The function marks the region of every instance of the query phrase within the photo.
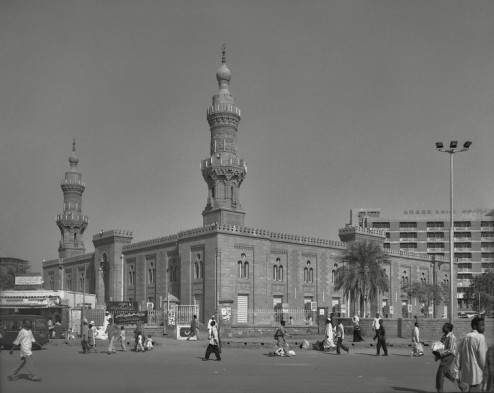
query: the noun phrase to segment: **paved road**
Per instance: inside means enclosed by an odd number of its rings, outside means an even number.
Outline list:
[[[8,351],[0,350],[0,387],[2,393],[59,393],[97,393],[210,392],[278,392],[282,393],[303,392],[434,392],[434,381],[437,365],[427,348],[425,356],[411,359],[408,348],[391,348],[389,357],[375,357],[375,348],[350,348],[350,354],[336,355],[332,353],[296,349],[297,355],[291,358],[267,357],[270,348],[228,348],[223,351],[221,362],[212,360],[202,361],[207,341],[190,342],[165,341],[151,352],[141,353],[130,352],[111,355],[106,353],[82,354],[79,346],[62,344],[56,345],[49,344],[44,350],[34,352],[34,362],[43,381],[35,383],[23,378],[11,383],[6,379],[8,372],[18,360],[19,352],[9,355]],[[447,381],[446,388],[453,392],[460,391]]]

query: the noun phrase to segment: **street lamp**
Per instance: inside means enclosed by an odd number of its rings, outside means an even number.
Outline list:
[[[81,317],[81,336],[82,334],[82,330],[84,318],[85,302],[86,283],[86,279],[87,263],[84,263],[84,271],[82,279],[82,285],[83,295]]]
[[[454,288],[453,282],[454,276],[454,226],[453,203],[453,154],[469,150],[472,142],[466,141],[460,149],[457,141],[451,141],[449,148],[444,147],[443,142],[436,142],[436,149],[441,152],[450,153],[450,231],[449,235],[450,245],[450,255],[449,259],[450,263],[450,274],[449,283],[450,291],[449,314],[449,319],[450,323],[453,323],[453,315],[454,309],[453,302],[455,298],[453,290]]]

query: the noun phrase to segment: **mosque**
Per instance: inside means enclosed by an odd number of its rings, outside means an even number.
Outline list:
[[[77,167],[79,161],[74,144],[69,159],[70,167],[61,183],[64,199],[63,210],[56,220],[61,236],[58,250],[59,258],[43,262],[44,289],[86,292],[96,295],[97,307],[102,308],[110,301],[136,301],[143,307],[161,309],[166,299],[177,298],[181,305],[199,305],[199,319],[203,322],[225,302],[231,304],[235,324],[256,324],[256,314],[251,310],[268,309],[311,309],[323,307],[347,317],[355,312],[343,294],[334,290],[334,277],[338,264],[338,258],[346,248],[346,242],[362,239],[371,239],[383,243],[385,235],[382,231],[350,226],[339,230],[340,241],[274,232],[245,226],[245,212],[240,201],[240,188],[247,173],[246,161],[238,156],[238,135],[241,112],[229,90],[229,85],[232,75],[226,64],[224,48],[222,62],[216,74],[219,89],[212,99],[212,104],[206,111],[211,134],[209,156],[201,161],[201,171],[207,185],[208,195],[206,205],[202,213],[204,226],[183,231],[168,236],[132,243],[133,235],[131,231],[116,229],[93,234],[94,252],[86,254],[83,235],[88,223],[88,217],[82,214],[82,197],[85,187]],[[440,268],[441,276],[448,275],[448,263],[436,264],[429,256],[387,249],[391,263],[384,267],[391,283],[389,292],[380,294],[376,302],[368,306],[369,314],[380,312],[389,317],[411,316],[420,310],[420,306],[401,292],[401,283],[423,280],[433,282]],[[433,312],[436,317],[443,313],[442,309]]]

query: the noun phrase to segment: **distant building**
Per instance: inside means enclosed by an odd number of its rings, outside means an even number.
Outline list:
[[[405,210],[402,215],[397,217],[381,216],[381,209],[362,209],[352,209],[350,215],[350,225],[356,225],[366,228],[383,230],[386,234],[383,248],[395,251],[405,251],[418,253],[422,255],[436,256],[449,258],[449,246],[450,214],[449,210],[434,210],[430,209],[416,210]],[[454,258],[458,265],[457,283],[458,311],[470,310],[463,296],[473,276],[489,271],[494,271],[494,209],[469,209],[456,212],[454,212]]]
[[[367,238],[383,243],[386,235],[382,231],[356,227],[346,227],[339,231],[340,241],[274,232],[245,226],[246,213],[240,202],[240,187],[247,173],[246,161],[238,156],[238,144],[237,135],[241,112],[229,90],[231,75],[224,56],[216,76],[219,88],[206,112],[211,134],[208,158],[201,160],[201,171],[207,186],[206,205],[202,213],[204,226],[158,238],[132,243],[133,235],[131,231],[121,230],[102,231],[92,236],[95,252],[86,254],[81,236],[89,221],[81,212],[83,185],[77,167],[78,159],[75,155],[75,144],[69,161],[70,169],[62,182],[64,197],[63,213],[57,217],[57,224],[61,231],[58,259],[43,262],[44,287],[51,290],[85,291],[96,294],[97,307],[104,308],[109,301],[131,301],[140,303],[142,308],[160,308],[171,293],[182,303],[199,305],[199,320],[204,321],[223,303],[231,304],[233,324],[258,323],[258,317],[253,310],[269,310],[298,309],[310,311],[315,306],[347,316],[354,313],[353,305],[339,292],[334,290],[334,279],[339,257],[346,247],[346,242]],[[402,293],[401,288],[404,272],[410,281],[426,278],[429,283],[437,276],[447,275],[446,266],[435,265],[430,256],[390,250],[391,263],[383,268],[390,279],[390,290],[379,295],[378,300],[365,309],[369,315],[378,311],[388,316],[410,316],[420,312],[421,306]],[[442,308],[433,312],[440,315],[444,312]]]

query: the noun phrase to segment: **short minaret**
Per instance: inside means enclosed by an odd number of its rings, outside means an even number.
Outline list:
[[[240,203],[239,196],[239,188],[247,172],[246,161],[237,157],[237,131],[241,113],[239,108],[235,103],[234,98],[229,91],[229,83],[231,79],[231,73],[226,64],[225,50],[226,46],[222,47],[222,63],[216,74],[219,86],[219,92],[213,96],[212,104],[207,111],[207,118],[211,131],[210,157],[201,161],[201,168],[203,176],[208,186],[208,194],[207,203],[203,213],[203,225],[217,224],[243,226],[245,213]]]
[[[82,195],[85,189],[85,184],[81,181],[82,177],[81,173],[77,171],[77,166],[79,159],[75,152],[75,140],[74,138],[72,152],[69,158],[70,170],[65,173],[65,178],[61,181],[61,186],[64,196],[63,214],[56,216],[56,221],[61,233],[61,239],[58,247],[59,258],[85,254],[85,248],[82,235],[88,224],[88,217],[82,214]]]

